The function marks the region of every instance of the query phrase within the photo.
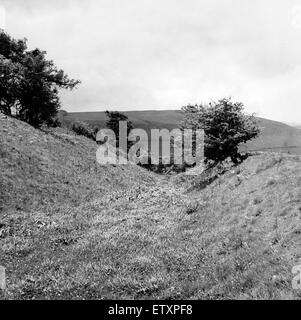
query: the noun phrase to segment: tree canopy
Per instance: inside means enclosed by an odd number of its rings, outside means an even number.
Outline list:
[[[239,152],[239,145],[257,137],[260,131],[257,125],[256,118],[252,115],[248,115],[243,112],[244,105],[239,102],[232,102],[230,98],[225,98],[218,101],[207,104],[193,105],[184,106],[182,110],[184,113],[184,119],[181,125],[182,128],[198,129],[203,129],[205,133],[205,145],[204,149],[205,153],[205,158],[214,162],[221,162],[227,158],[230,157],[235,164],[243,160],[243,156]]]
[[[108,119],[106,122],[106,127],[110,129],[115,133],[116,139],[116,143],[117,148],[119,145],[119,122],[122,121],[126,121],[127,123],[127,139],[129,134],[133,128],[133,125],[131,121],[129,121],[127,116],[120,112],[116,111],[106,111],[106,116],[107,114]],[[130,148],[132,144],[129,140],[127,146],[128,150]]]
[[[41,51],[40,49],[28,50],[26,39],[20,40],[15,40],[6,33],[0,30],[0,111],[8,115],[12,115],[37,127],[43,124],[51,124],[60,107],[59,89],[74,89],[81,81],[70,79],[63,70],[58,69],[52,60],[47,60],[45,51]]]

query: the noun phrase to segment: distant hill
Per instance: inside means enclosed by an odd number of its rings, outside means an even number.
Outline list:
[[[270,151],[276,151],[287,152],[295,154],[301,154],[301,130],[280,122],[270,120],[262,118],[258,118],[259,125],[262,129],[262,134],[255,140],[242,147],[245,150],[253,151],[257,150],[261,151],[265,150]],[[144,129],[148,131],[151,129],[160,129],[165,128],[170,130],[177,127],[183,118],[182,112],[179,110],[159,110],[157,111],[131,111],[123,112],[133,123],[134,127]],[[68,113],[68,115],[64,117],[65,121],[79,120],[88,122],[89,123],[100,128],[105,128],[106,116],[104,112],[80,112],[78,113]]]
[[[280,151],[292,153],[297,154],[301,154],[301,131],[298,129],[283,123],[262,118],[258,118],[259,125],[262,129],[262,133],[256,140],[252,141],[247,144],[249,150],[257,150],[276,151]]]
[[[172,129],[178,126],[182,119],[182,112],[179,110],[167,110],[165,111],[131,111],[123,112],[133,123],[135,128],[141,128],[147,130],[158,128],[159,129],[163,128]],[[88,122],[93,125],[100,127],[105,127],[105,123],[107,119],[105,112],[81,112],[77,113],[69,113],[65,118],[66,121],[75,119]]]
[[[301,123],[299,122],[300,123],[296,122],[285,122],[286,124],[295,128],[301,129]]]

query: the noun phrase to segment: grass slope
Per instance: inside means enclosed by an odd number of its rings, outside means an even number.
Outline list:
[[[0,173],[2,208],[0,215],[0,265],[7,267],[7,290],[5,299],[90,299],[125,298],[148,299],[154,298],[173,299],[191,298],[204,299],[274,299],[301,298],[300,291],[294,291],[291,287],[292,274],[290,269],[299,262],[301,241],[301,173],[300,158],[296,156],[264,154],[252,157],[239,167],[233,169],[222,175],[206,188],[201,188],[202,178],[180,175],[170,179],[155,175],[135,166],[113,167],[100,167],[95,164],[95,145],[87,139],[60,132],[44,133],[16,120],[0,116],[1,152],[1,169]]]
[[[258,118],[259,125],[262,129],[262,133],[259,138],[246,145],[245,150],[254,151],[260,150],[273,151],[282,151],[297,154],[301,154],[301,131],[298,129],[280,122],[270,120],[261,118]],[[133,123],[135,128],[141,128],[147,130],[158,128],[166,128],[170,130],[177,127],[182,119],[182,114],[180,110],[160,110],[156,111],[134,111],[124,112]],[[106,117],[104,112],[82,112],[77,113],[70,113],[64,118],[67,122],[75,119],[85,121],[99,127],[105,127]]]
[[[144,181],[152,177],[146,172],[136,167],[134,171],[131,167],[101,167],[96,164],[96,153],[97,145],[90,140],[60,129],[46,132],[36,130],[28,124],[0,115],[0,155],[1,159],[0,166],[1,177],[0,184],[1,188],[0,203],[0,209],[8,207],[25,210],[40,207],[52,207],[59,203],[59,207],[65,204],[76,206],[84,201],[88,201],[94,198],[102,197],[116,189],[125,189],[140,179]]]

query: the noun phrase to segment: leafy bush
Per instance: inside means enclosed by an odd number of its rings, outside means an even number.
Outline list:
[[[213,164],[219,163],[230,157],[235,164],[244,160],[245,156],[241,155],[238,150],[239,145],[257,137],[260,131],[257,125],[255,117],[252,115],[247,115],[243,113],[243,104],[239,102],[233,103],[230,99],[226,98],[206,105],[189,105],[182,108],[184,115],[184,119],[181,128],[198,129],[203,129],[205,133],[205,143],[204,150],[206,160],[215,163]]]
[[[76,121],[71,123],[71,130],[75,132],[76,134],[81,135],[94,140],[96,139],[96,134],[97,130],[93,128],[88,124],[85,122],[80,121]]]

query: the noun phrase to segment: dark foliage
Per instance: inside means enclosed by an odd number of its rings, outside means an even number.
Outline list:
[[[60,102],[58,94],[59,89],[74,89],[80,82],[70,78],[61,70],[57,69],[53,61],[46,59],[46,52],[38,49],[32,50],[27,50],[27,40],[16,40],[0,30],[0,111],[7,115],[13,115],[19,119],[32,125],[38,127],[44,124],[49,125],[57,125],[56,115],[60,107]]]
[[[116,147],[119,147],[119,122],[122,121],[127,121],[127,136],[128,138],[129,134],[133,128],[132,122],[127,119],[129,118],[125,115],[117,111],[111,111],[113,112],[107,111],[106,110],[106,114],[108,118],[108,120],[106,122],[106,127],[114,132],[116,137]],[[128,141],[127,147],[129,151],[130,147],[134,144],[131,141]]]
[[[96,140],[96,137],[97,129],[92,128],[90,125],[85,122],[79,121],[75,121],[70,124],[71,128],[76,134],[85,136],[86,137],[93,140]]]
[[[239,153],[239,145],[257,137],[260,131],[258,127],[254,116],[243,114],[243,103],[233,103],[230,99],[226,98],[206,105],[189,105],[182,108],[184,115],[184,119],[181,128],[199,129],[203,129],[205,133],[205,159],[214,163],[219,163],[230,157],[232,161],[236,164],[243,161],[245,156]]]

